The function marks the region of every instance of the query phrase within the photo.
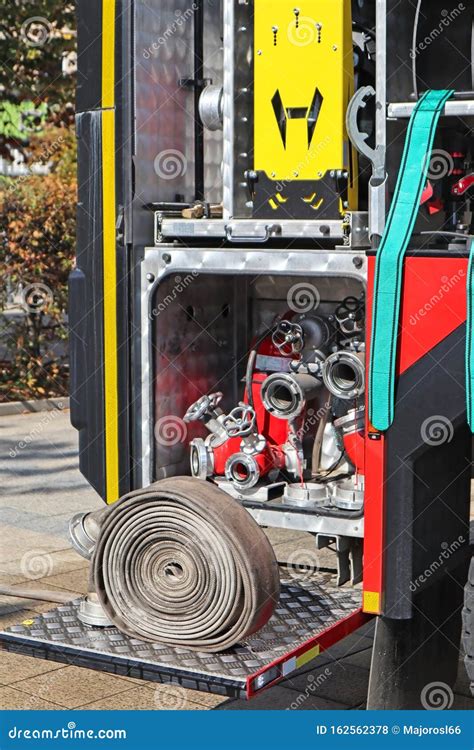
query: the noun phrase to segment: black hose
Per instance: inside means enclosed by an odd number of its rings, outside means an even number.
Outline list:
[[[253,378],[257,353],[257,349],[253,349],[250,353],[249,358],[247,364],[245,380],[246,384],[248,403],[251,408],[254,408],[253,387]]]

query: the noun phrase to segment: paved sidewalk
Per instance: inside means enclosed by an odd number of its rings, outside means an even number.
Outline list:
[[[74,513],[102,507],[102,502],[81,476],[78,469],[76,432],[70,427],[68,411],[0,417],[0,454],[2,466],[2,480],[0,490],[0,584],[36,588],[49,588],[85,594],[87,587],[88,563],[71,550],[67,538],[68,521]],[[347,638],[294,676],[250,702],[242,700],[226,700],[216,696],[175,686],[161,685],[7,653],[0,654],[0,709],[209,709],[213,708],[238,710],[247,709],[356,709],[365,707],[373,635],[370,625]],[[33,618],[35,614],[53,608],[50,603],[14,598],[0,597],[0,628]],[[314,549],[314,542],[309,535],[274,530],[270,535],[280,561],[285,561],[295,549]],[[454,708],[472,708],[468,685],[461,665]]]

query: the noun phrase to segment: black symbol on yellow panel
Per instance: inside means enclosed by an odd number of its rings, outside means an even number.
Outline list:
[[[287,148],[287,126],[288,120],[295,119],[302,119],[307,121],[308,147],[310,147],[319,117],[324,98],[317,87],[310,106],[296,107],[285,107],[279,90],[276,91],[272,99],[272,104],[280,133],[284,147]]]

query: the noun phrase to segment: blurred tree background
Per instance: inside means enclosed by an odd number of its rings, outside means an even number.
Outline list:
[[[0,401],[60,396],[67,394],[68,380],[67,339],[67,278],[72,267],[75,249],[76,157],[74,127],[75,51],[76,46],[74,4],[60,0],[0,0],[0,262],[2,270],[0,289]]]

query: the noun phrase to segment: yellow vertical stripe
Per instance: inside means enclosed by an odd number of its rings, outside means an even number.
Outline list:
[[[102,0],[102,108],[112,108],[115,104],[115,93],[114,89],[115,85],[115,8],[116,0]]]
[[[106,472],[106,499],[109,504],[115,502],[119,498],[118,405],[117,329],[117,287],[116,242],[115,145],[115,12],[115,0],[103,0],[102,46],[102,158],[103,198],[103,278],[104,310],[104,378],[105,400],[105,450]]]

